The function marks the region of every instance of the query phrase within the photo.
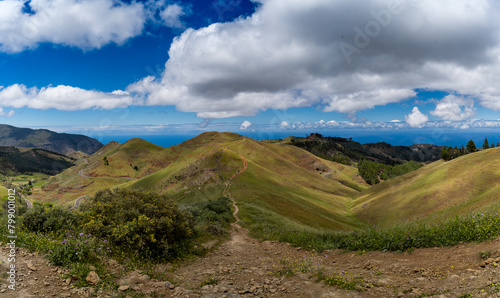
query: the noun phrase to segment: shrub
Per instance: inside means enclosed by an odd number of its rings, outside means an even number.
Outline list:
[[[83,228],[88,232],[97,236],[109,239],[113,244],[131,252],[142,258],[167,259],[178,257],[189,250],[189,241],[193,236],[192,227],[189,223],[189,216],[185,213],[180,211],[175,203],[166,196],[153,193],[120,189],[100,191],[81,208],[83,216]]]
[[[48,253],[47,257],[54,265],[61,266],[68,266],[75,263],[90,263],[94,261],[98,261],[99,257],[112,252],[106,240],[101,241],[94,236],[82,233],[76,234],[73,232],[69,232],[63,240],[51,250]]]
[[[42,206],[38,204],[35,205],[20,217],[21,226],[27,231],[38,233],[40,232],[45,233],[51,232],[55,234],[60,234],[77,226],[78,222],[78,214],[58,206]]]
[[[231,203],[229,198],[225,197],[222,197],[216,200],[201,202],[196,203],[190,206],[186,206],[186,210],[191,214],[194,222],[194,224],[213,224],[224,225],[230,223],[234,218],[232,214],[231,207]]]

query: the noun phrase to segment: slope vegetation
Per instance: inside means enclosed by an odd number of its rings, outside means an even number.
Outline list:
[[[359,218],[372,224],[383,225],[389,225],[399,221],[408,221],[421,220],[427,222],[435,222],[443,219],[450,218],[473,211],[491,211],[500,209],[500,186],[498,182],[500,178],[500,148],[495,148],[460,157],[448,162],[438,161],[412,172],[377,185],[363,192],[355,202],[352,211]]]

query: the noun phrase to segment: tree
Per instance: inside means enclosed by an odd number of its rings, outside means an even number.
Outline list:
[[[450,155],[446,146],[445,148],[443,148],[442,152],[442,156],[443,160],[447,161],[450,160]]]
[[[468,151],[471,152],[471,153],[476,151],[476,146],[473,140],[470,140],[467,145],[467,147],[466,145]]]
[[[482,148],[486,150],[487,149],[489,149],[489,143],[487,139],[488,138],[485,138]]]
[[[492,141],[490,148],[495,148],[495,145]]]

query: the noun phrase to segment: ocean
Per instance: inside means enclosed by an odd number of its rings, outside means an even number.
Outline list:
[[[288,136],[294,136],[303,137],[309,135],[310,133],[317,132],[325,136],[351,138],[355,141],[362,143],[366,143],[385,142],[395,146],[398,145],[408,146],[414,144],[433,144],[443,146],[466,146],[467,142],[472,139],[478,148],[482,145],[486,136],[490,144],[500,142],[500,130],[493,129],[459,130],[443,129],[421,130],[417,129],[409,130],[351,130],[319,131],[283,131],[273,132],[269,131],[253,132],[236,132],[238,133],[259,140],[284,138]],[[101,135],[98,140],[105,144],[111,141],[123,143],[132,138],[140,138],[162,147],[167,147],[179,144],[202,133],[200,132],[190,134],[174,135],[150,135],[146,134],[142,135],[138,134],[132,135]]]

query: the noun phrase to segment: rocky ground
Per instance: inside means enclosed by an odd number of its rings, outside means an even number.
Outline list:
[[[246,230],[234,225],[231,238],[205,257],[191,260],[167,273],[162,280],[153,279],[139,271],[124,272],[122,266],[110,259],[109,266],[116,274],[120,288],[112,292],[103,292],[92,287],[76,288],[71,278],[66,279],[61,276],[67,273],[65,269],[52,266],[42,257],[17,248],[17,286],[15,291],[10,290],[4,273],[0,293],[1,297],[114,297],[118,296],[167,297],[407,297],[435,296],[440,297],[458,297],[465,294],[473,295],[464,297],[500,297],[500,283],[500,271],[497,266],[500,261],[500,238],[493,241],[477,244],[464,244],[447,248],[418,249],[410,253],[357,252],[328,251],[320,253],[306,251],[285,244],[267,241],[262,242],[248,236]],[[340,281],[356,281],[357,290],[349,290],[316,282],[314,275],[318,270],[337,276]],[[0,252],[1,272],[7,272],[9,250],[3,244]],[[481,253],[490,251],[490,256],[484,260]]]

